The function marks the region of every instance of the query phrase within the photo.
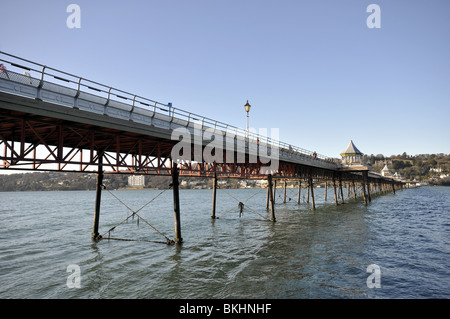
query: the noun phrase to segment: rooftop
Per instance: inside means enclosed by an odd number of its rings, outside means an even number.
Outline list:
[[[341,156],[348,155],[362,155],[362,151],[361,153],[354,144],[352,140],[351,140],[346,149],[340,154]]]

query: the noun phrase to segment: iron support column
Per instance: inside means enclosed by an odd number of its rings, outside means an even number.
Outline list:
[[[275,214],[274,199],[274,191],[272,191],[273,184],[272,181],[272,176],[270,173],[268,176],[269,198],[270,196],[271,217],[271,221],[276,222]]]
[[[217,177],[216,173],[214,173],[213,182],[213,191],[212,214],[211,218],[214,219],[216,218],[216,214],[215,216],[216,210],[216,199],[217,181]]]
[[[103,166],[102,168],[103,154],[98,153],[98,157],[99,157],[97,178],[96,189],[96,199],[95,206],[94,223],[93,227],[92,238],[93,240],[97,240],[101,239],[101,237],[98,232],[99,228],[100,209],[101,207],[101,195],[103,184],[102,186],[103,180]]]
[[[315,210],[315,200],[314,198],[313,183],[311,176],[309,179],[309,185],[311,194],[312,210]]]
[[[333,178],[332,183],[333,181],[334,194],[335,204],[337,207],[338,203],[337,197],[336,186],[336,181],[334,177]]]
[[[368,177],[368,173],[367,171],[363,171],[362,173],[363,177],[362,184],[362,188],[364,200],[364,205],[367,206],[368,200],[367,201],[366,188],[366,184]]]
[[[342,204],[346,203],[344,201],[343,190],[342,183],[342,179],[340,175],[339,178],[339,190],[341,198],[341,200]]]
[[[177,168],[177,164],[172,162],[172,184],[173,192],[174,210],[175,232],[175,243],[177,244],[181,244],[182,242],[181,231],[180,212],[179,193],[179,173]]]

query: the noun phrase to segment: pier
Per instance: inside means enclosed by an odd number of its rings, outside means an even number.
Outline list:
[[[362,164],[362,154],[351,141],[341,155],[341,161],[337,162],[332,158],[215,120],[174,107],[169,103],[162,103],[108,86],[0,51],[0,62],[7,66],[0,74],[0,170],[50,171],[77,172],[97,174],[96,196],[92,237],[95,240],[106,239],[98,232],[101,221],[101,200],[104,189],[103,180],[105,174],[134,174],[170,176],[173,195],[174,223],[174,240],[167,239],[167,244],[181,244],[183,240],[180,218],[179,182],[184,177],[205,177],[213,179],[211,218],[217,219],[216,205],[218,180],[231,178],[267,180],[266,210],[270,212],[269,220],[276,223],[276,185],[283,185],[283,197],[285,203],[287,182],[297,184],[297,203],[300,204],[300,194],[306,191],[308,204],[312,210],[316,209],[314,189],[318,185],[325,185],[325,201],[329,190],[334,197],[334,205],[343,205],[348,200],[361,198],[367,206],[375,194],[394,193],[405,186],[404,182],[372,172],[368,166]],[[239,210],[245,210],[245,203],[239,201]],[[145,222],[135,210],[130,216],[136,216]]]

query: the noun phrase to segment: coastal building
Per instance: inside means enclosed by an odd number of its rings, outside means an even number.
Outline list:
[[[340,154],[342,158],[342,164],[345,165],[361,165],[362,161],[363,153],[359,151],[359,150],[354,144],[352,140],[351,140],[346,149]]]
[[[133,187],[144,187],[145,185],[145,176],[143,175],[132,175],[128,177],[128,186]]]
[[[386,163],[385,165],[381,171],[381,175],[387,177],[393,176],[392,175],[391,171],[387,165]]]

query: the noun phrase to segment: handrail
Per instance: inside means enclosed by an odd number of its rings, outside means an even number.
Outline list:
[[[38,89],[42,88],[44,82],[57,84],[49,80],[52,79],[69,83],[65,85],[60,86],[65,87],[70,84],[74,86],[76,92],[73,97],[78,98],[81,92],[82,87],[95,91],[106,96],[105,108],[110,103],[112,95],[124,101],[125,100],[130,107],[130,120],[132,115],[136,108],[135,103],[138,102],[142,105],[150,108],[153,104],[153,113],[151,117],[154,117],[156,113],[168,116],[171,124],[175,119],[186,120],[188,126],[192,124],[192,120],[201,120],[202,128],[206,126],[215,129],[219,129],[227,133],[231,130],[235,131],[237,137],[248,139],[248,143],[259,144],[265,144],[268,146],[276,146],[281,151],[294,155],[299,155],[308,159],[315,160],[319,160],[334,165],[333,159],[317,153],[284,142],[278,141],[268,137],[216,120],[194,113],[179,108],[171,107],[167,104],[162,103],[106,85],[93,81],[50,67],[1,51],[0,52],[0,61],[8,63],[13,67],[24,69],[30,72],[35,72],[40,75],[40,80],[38,85]],[[17,60],[31,64],[31,66],[25,66],[16,62],[4,59],[1,54]],[[54,72],[65,75],[65,77],[57,76]],[[44,75],[48,75],[48,80],[44,81]],[[8,72],[16,73],[12,71],[5,71]],[[175,118],[175,114],[179,116]]]

